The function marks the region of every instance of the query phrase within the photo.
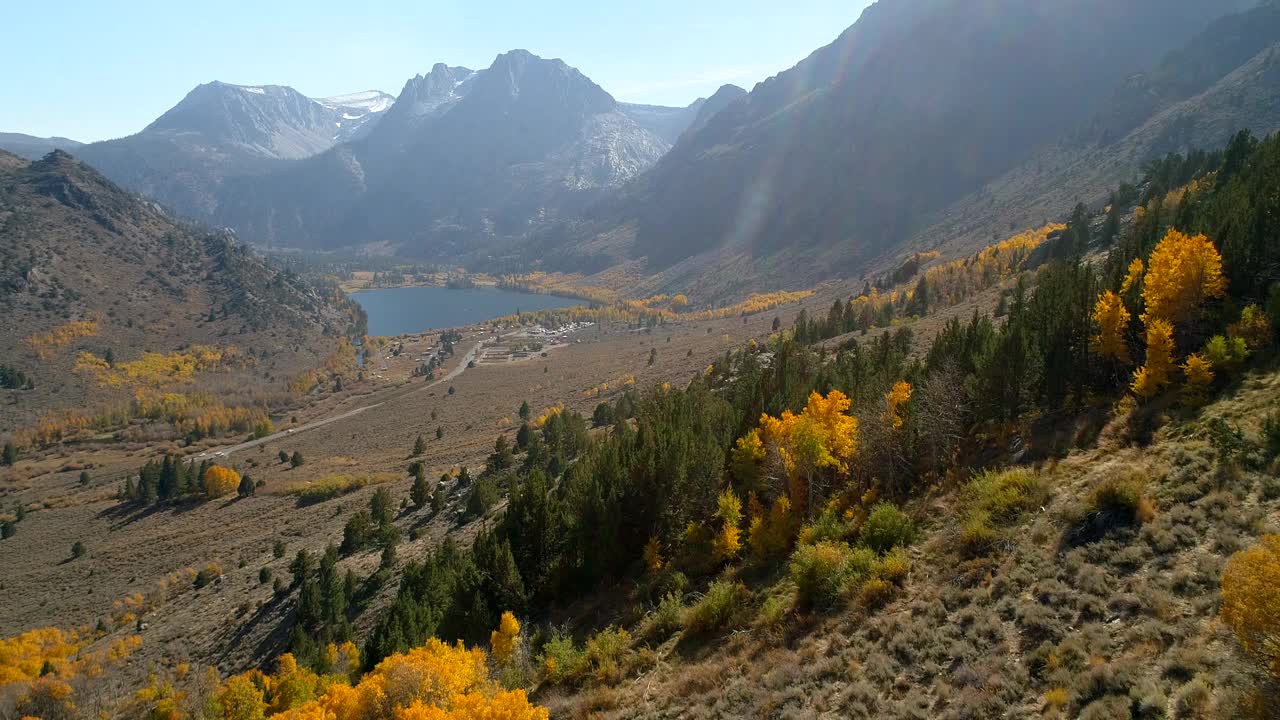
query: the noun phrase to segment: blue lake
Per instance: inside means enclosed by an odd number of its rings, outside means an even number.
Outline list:
[[[556,296],[518,292],[489,287],[454,289],[439,287],[402,287],[373,289],[352,293],[351,297],[363,307],[368,316],[368,331],[371,336],[392,336],[460,326],[481,322],[517,312],[570,307],[585,304],[581,300]]]

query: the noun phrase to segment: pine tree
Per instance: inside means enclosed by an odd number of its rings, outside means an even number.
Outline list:
[[[289,463],[290,459],[289,453],[282,449],[278,454],[279,462],[282,464]]]
[[[3,454],[0,458],[0,464],[7,466],[12,466],[16,461],[18,455],[15,446],[10,442],[6,442],[3,448]]]
[[[519,409],[518,414],[521,419],[526,421],[529,419],[531,411],[529,406],[527,400],[523,401]]]
[[[415,509],[423,509],[430,500],[431,488],[425,476],[425,472],[420,465],[416,470],[413,483],[410,492],[410,498]]]
[[[438,426],[436,430],[436,436],[437,440],[441,440],[444,435],[443,426]]]
[[[443,483],[438,483],[432,495],[431,505],[433,514],[440,514],[445,508],[447,503],[448,497],[447,491]]]
[[[415,457],[421,456],[425,451],[426,447],[424,439],[421,434],[418,434],[415,441],[412,452],[412,456]]]
[[[290,459],[290,464],[292,468],[296,468],[304,464],[305,461],[301,452],[295,450]]]

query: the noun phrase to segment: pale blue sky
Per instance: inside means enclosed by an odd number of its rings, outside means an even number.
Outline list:
[[[0,45],[0,131],[66,136],[86,142],[134,133],[174,104],[195,85],[215,79],[240,84],[284,84],[315,98],[373,88],[397,95],[406,79],[440,62],[482,69],[499,53],[516,47],[567,61],[623,101],[682,106],[728,82],[746,87],[789,67],[836,36],[855,21],[870,0],[711,0],[563,1],[493,0],[489,2],[240,0],[201,3],[170,0],[20,0],[5,9],[5,40]]]

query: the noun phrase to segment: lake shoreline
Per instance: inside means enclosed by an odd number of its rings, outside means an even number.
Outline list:
[[[460,288],[418,284],[388,288],[370,288],[350,293],[349,297],[363,308],[368,317],[368,334],[372,336],[394,337],[475,325],[515,313],[576,307],[586,304],[582,299],[506,289],[488,285]]]

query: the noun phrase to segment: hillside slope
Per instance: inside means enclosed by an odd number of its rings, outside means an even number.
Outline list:
[[[86,409],[120,395],[121,388],[105,387],[89,373],[74,371],[79,350],[125,362],[149,352],[168,353],[192,345],[235,346],[244,356],[227,370],[226,382],[242,371],[262,379],[271,376],[284,380],[289,374],[313,366],[330,353],[352,324],[353,314],[344,301],[270,267],[226,234],[201,233],[181,225],[150,203],[139,200],[67,154],[57,151],[34,163],[0,152],[0,305],[7,321],[0,331],[0,363],[19,370],[35,384],[32,390],[4,390],[7,400],[0,410],[0,428],[9,432],[51,409]]]
[[[1143,164],[1175,152],[1184,153],[1194,148],[1221,147],[1240,129],[1249,129],[1261,136],[1280,130],[1280,4],[1269,4],[1252,11],[1224,19],[1168,58],[1154,70],[1128,79],[1122,92],[1088,123],[971,196],[943,210],[905,246],[905,251],[941,247],[961,255],[985,244],[993,234],[1005,231],[1008,223],[1017,224],[1065,214],[1079,201],[1098,208],[1106,199],[1108,189],[1137,177]],[[1146,112],[1151,114],[1132,128],[1132,121]]]
[[[745,257],[748,271],[808,282],[813,271],[827,276],[862,272],[868,262],[919,231],[926,218],[1028,160],[1039,147],[1054,142],[1089,119],[1125,79],[1187,42],[1217,17],[1253,3],[1202,1],[1111,3],[1087,0],[1053,3],[880,0],[834,42],[787,71],[764,82],[680,142],[653,169],[614,198],[595,207],[585,221],[544,233],[537,251],[560,242],[568,266],[578,257],[596,265],[645,259],[645,275],[736,277]]]

